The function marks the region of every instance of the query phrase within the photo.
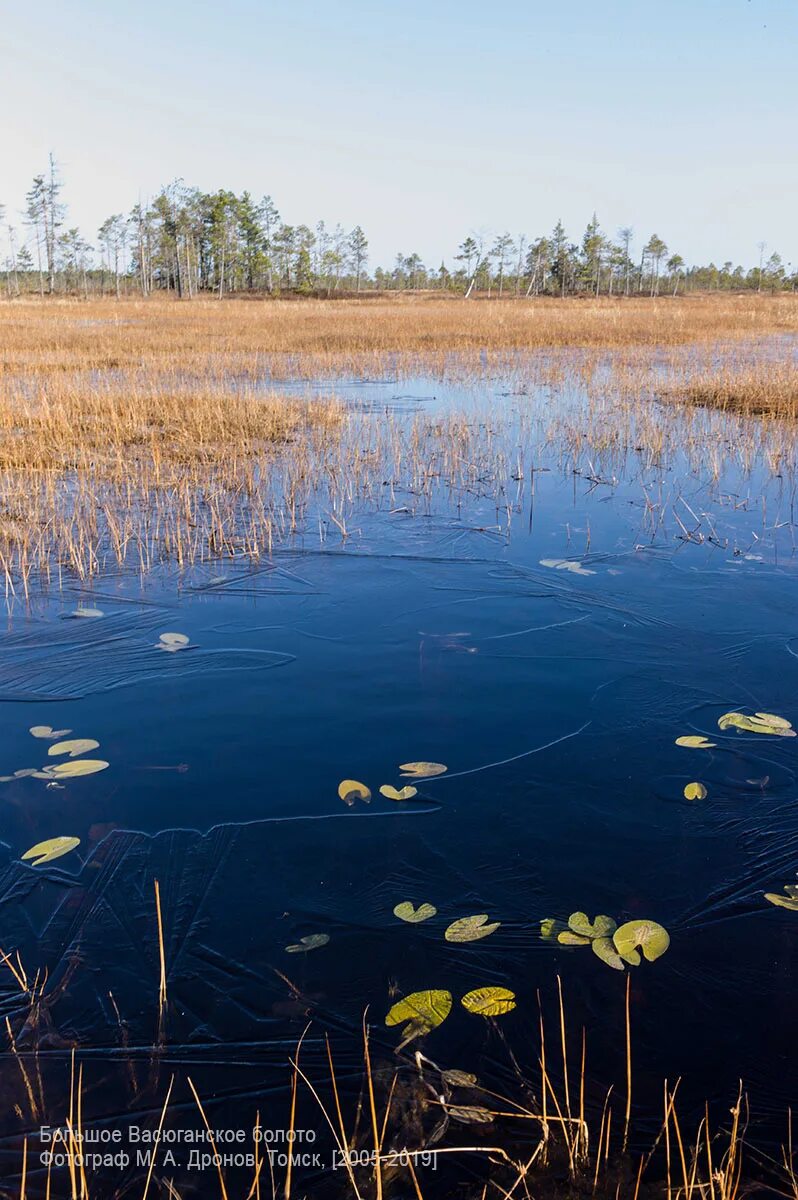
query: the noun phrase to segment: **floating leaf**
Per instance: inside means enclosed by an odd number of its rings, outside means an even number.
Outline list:
[[[38,772],[36,768],[25,768],[14,771],[13,778],[21,778],[33,776],[36,776]]]
[[[429,762],[413,762],[400,765],[399,770],[404,773],[402,777],[426,778],[436,776],[444,773],[448,770],[447,766],[439,763]]]
[[[795,737],[796,735],[789,722],[782,718],[768,713],[757,713],[754,717],[738,712],[729,712],[718,718],[718,726],[722,730],[733,727],[743,731],[783,737]]]
[[[178,645],[183,646],[188,645],[190,640],[188,636],[184,634],[176,632],[164,632],[159,635],[161,642],[171,645]]]
[[[49,739],[53,739],[66,736],[73,731],[68,729],[54,730],[49,726],[45,725],[31,727],[29,730],[30,734],[36,738]]]
[[[57,742],[48,749],[48,756],[68,755],[71,759],[99,747],[99,742],[92,739],[72,739],[72,740]]]
[[[99,618],[104,616],[103,610],[93,607],[78,605],[78,607],[73,611],[72,616],[78,618]]]
[[[48,777],[57,779],[81,777],[100,772],[108,767],[109,763],[103,760],[79,759],[78,760],[65,762],[45,768],[44,772]]]
[[[670,944],[670,936],[663,926],[650,920],[633,920],[626,923],[616,930],[612,939],[616,949],[623,960],[635,966],[640,964],[640,956],[636,948],[640,946],[646,959],[652,962],[666,952]]]
[[[516,1006],[516,998],[514,992],[502,987],[491,986],[471,990],[460,1001],[467,1011],[487,1018],[499,1016],[512,1011]]]
[[[475,1087],[479,1081],[475,1075],[455,1069],[448,1069],[441,1072],[441,1079],[450,1087]]]
[[[588,939],[611,937],[617,927],[617,923],[612,918],[605,915],[598,915],[592,924],[585,913],[579,911],[569,915],[568,926],[573,932]]]
[[[367,802],[371,801],[371,790],[365,785],[355,780],[347,779],[339,783],[338,794],[341,799],[350,806],[358,799]]]
[[[300,939],[299,943],[292,944],[285,947],[286,952],[291,953],[306,953],[321,947],[329,943],[330,939],[329,935],[325,934],[312,934],[304,936]]]
[[[595,572],[584,567],[580,562],[576,561],[561,559],[540,559],[540,565],[548,568],[568,571],[571,573],[581,575],[594,575]]]
[[[774,893],[765,893],[764,896],[767,901],[776,906],[798,912],[798,886],[794,885],[786,885],[784,888],[785,895]]]
[[[75,837],[63,836],[47,840],[35,845],[22,855],[22,860],[33,860],[31,866],[38,866],[58,858],[70,852],[80,844],[80,839]]]
[[[710,742],[705,736],[689,735],[677,737],[675,744],[682,747],[702,749],[714,748],[717,744]]]
[[[557,940],[559,933],[564,931],[567,927],[564,922],[554,918],[546,918],[540,921],[540,936],[545,940]]]
[[[591,945],[593,951],[602,961],[615,970],[624,970],[624,964],[617,952],[611,937],[600,937],[592,940]]]
[[[411,786],[405,786],[400,791],[389,785],[382,785],[379,790],[381,795],[391,800],[398,801],[403,801],[411,799],[417,795],[417,789]]]
[[[493,1113],[483,1107],[475,1106],[446,1106],[446,1113],[454,1120],[466,1124],[487,1124],[493,1122]]]
[[[445,931],[445,940],[452,942],[461,943],[475,941],[490,935],[499,927],[500,922],[488,923],[488,914],[476,914],[455,920]]]
[[[385,1024],[390,1027],[405,1022],[409,1023],[404,1032],[405,1036],[410,1032],[414,1037],[428,1032],[440,1025],[450,1013],[452,1004],[451,992],[444,990],[427,990],[410,994],[392,1006],[386,1017]]]
[[[404,921],[410,923],[420,923],[432,918],[437,914],[437,910],[432,904],[422,903],[415,909],[411,901],[406,901],[398,904],[394,907],[393,912],[395,916]]]
[[[683,793],[685,798],[689,801],[702,800],[706,798],[707,794],[707,790],[704,785],[699,782],[690,782],[684,788]]]
[[[591,938],[577,934],[568,929],[566,929],[559,933],[557,938],[558,942],[565,945],[582,946],[590,944]]]

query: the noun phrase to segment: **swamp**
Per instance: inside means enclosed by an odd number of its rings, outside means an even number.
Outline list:
[[[793,1138],[798,950],[798,512],[798,303],[793,295],[573,300],[354,299],[337,301],[15,300],[0,309],[0,579],[5,609],[0,651],[1,928],[0,1195],[19,1197],[460,1197],[464,1200],[566,1196],[728,1200],[747,1192],[798,1197]]]

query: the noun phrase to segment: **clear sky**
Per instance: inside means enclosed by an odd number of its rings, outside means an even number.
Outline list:
[[[436,266],[470,231],[539,235],[561,218],[576,241],[594,209],[607,232],[632,224],[638,245],[654,231],[688,261],[756,261],[758,241],[797,264],[796,199],[798,195],[797,0],[430,0],[226,0],[223,4],[189,0],[40,0],[36,5],[11,1],[0,20],[0,200],[16,225],[32,175],[43,170],[51,149],[61,165],[70,220],[93,242],[99,222],[177,177],[207,190],[223,187],[271,195],[288,223],[362,225],[370,241],[370,263],[389,265],[398,249]]]

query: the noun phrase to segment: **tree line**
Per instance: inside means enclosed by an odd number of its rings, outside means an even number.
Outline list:
[[[470,296],[662,295],[696,290],[797,290],[798,273],[760,241],[756,265],[746,268],[732,263],[689,265],[655,232],[636,248],[633,228],[623,227],[610,237],[593,214],[579,242],[571,241],[559,219],[550,234],[534,238],[506,233],[491,237],[472,232],[460,244],[451,265],[427,266],[417,253],[398,253],[392,267],[375,266],[369,274],[369,243],[361,226],[349,230],[320,221],[313,227],[285,222],[270,195],[257,200],[247,191],[238,196],[227,190],[205,193],[178,180],[161,189],[153,201],[110,216],[98,228],[92,245],[68,222],[62,181],[53,155],[45,172],[34,177],[21,214],[21,228],[6,220],[7,252],[0,276],[7,296],[70,294],[76,295],[173,293],[182,298],[204,295],[269,294],[343,295],[370,289],[393,291],[436,290]]]

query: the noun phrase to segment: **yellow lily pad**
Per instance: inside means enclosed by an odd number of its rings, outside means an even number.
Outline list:
[[[371,798],[371,790],[365,785],[355,780],[347,779],[341,782],[338,787],[338,794],[341,799],[350,806],[357,800],[369,802]]]
[[[379,790],[384,797],[394,801],[403,801],[411,799],[417,795],[417,789],[411,786],[404,786],[400,791],[390,785],[382,785]]]
[[[66,836],[61,836],[41,842],[33,846],[21,856],[23,861],[32,860],[31,865],[38,866],[58,858],[70,852],[80,844],[80,838]]]
[[[400,919],[408,923],[420,923],[432,918],[437,914],[437,910],[432,904],[422,903],[416,909],[410,901],[405,901],[396,905],[393,910],[394,915]]]
[[[71,759],[90,751],[99,748],[99,742],[93,739],[83,738],[85,739],[73,739],[55,743],[48,750],[48,756],[68,755]]]
[[[103,760],[79,759],[74,761],[69,761],[46,767],[43,772],[49,777],[55,779],[73,778],[91,775],[108,768],[109,763]]]
[[[540,921],[540,935],[543,940],[557,940],[559,933],[563,932],[567,927],[565,923],[555,918],[546,918]]]
[[[444,773],[449,769],[444,764],[429,762],[413,762],[400,765],[399,770],[403,773],[402,777],[427,778],[436,776]]]
[[[312,934],[302,937],[298,943],[291,944],[285,947],[286,952],[291,953],[306,953],[318,948],[320,948],[329,943],[330,939],[329,935],[325,934]]]
[[[569,928],[576,934],[590,939],[611,937],[617,927],[617,923],[612,918],[602,914],[598,915],[592,924],[585,913],[579,911],[571,914],[568,921]]]
[[[707,790],[705,786],[699,782],[694,781],[687,784],[683,790],[684,797],[689,801],[702,800],[706,798],[707,794]]]
[[[670,944],[669,934],[663,926],[651,920],[633,920],[626,923],[616,930],[612,939],[618,953],[623,960],[631,965],[638,966],[641,961],[637,948],[639,947],[648,961],[653,962],[666,952]]]
[[[717,744],[709,741],[705,736],[690,735],[686,735],[676,738],[675,744],[682,747],[702,749],[714,748]]]
[[[516,996],[511,990],[501,987],[491,986],[475,989],[469,992],[462,998],[461,1003],[467,1011],[487,1018],[499,1016],[512,1011],[516,1006]]]
[[[774,893],[765,893],[764,898],[773,905],[798,912],[798,886],[794,885],[786,885],[784,888],[785,895]]]
[[[499,927],[500,922],[489,923],[488,914],[476,914],[455,920],[445,931],[445,939],[450,942],[463,943],[478,940],[490,935]]]
[[[53,739],[66,736],[72,731],[68,729],[54,730],[49,725],[39,725],[30,727],[29,731],[33,737],[44,739]]]
[[[594,938],[591,942],[591,947],[593,951],[602,961],[615,970],[624,970],[624,964],[617,951],[611,937],[604,937]]]
[[[736,728],[743,731],[775,736],[792,737],[796,736],[790,722],[773,714],[758,713],[754,716],[732,711],[722,715],[718,720],[718,725],[721,730]]]
[[[452,1004],[451,992],[444,990],[427,990],[410,994],[393,1005],[386,1016],[385,1023],[389,1027],[408,1022],[405,1034],[417,1029],[417,1035],[430,1031],[440,1025],[450,1013]]]

